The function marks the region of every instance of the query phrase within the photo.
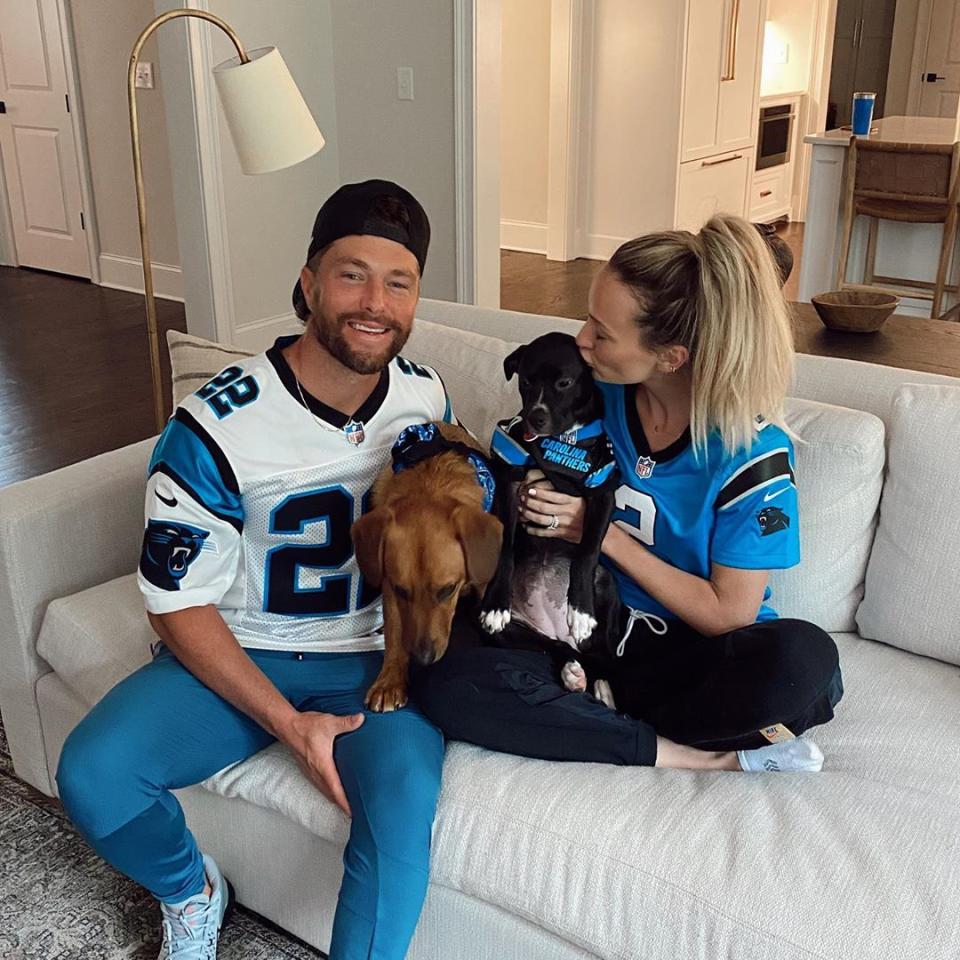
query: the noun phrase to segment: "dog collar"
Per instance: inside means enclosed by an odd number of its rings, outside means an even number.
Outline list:
[[[397,474],[427,459],[451,451],[464,455],[474,468],[477,481],[483,491],[483,510],[488,513],[492,509],[495,491],[495,481],[485,458],[474,449],[461,442],[447,439],[433,422],[407,426],[399,435],[391,451],[393,473]]]

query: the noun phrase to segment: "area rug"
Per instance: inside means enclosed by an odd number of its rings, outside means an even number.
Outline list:
[[[0,957],[9,960],[156,960],[161,945],[158,904],[147,892],[102,862],[76,833],[58,803],[15,778],[3,727],[0,723]],[[235,910],[221,937],[218,955],[220,960],[314,960],[324,955],[241,907]]]

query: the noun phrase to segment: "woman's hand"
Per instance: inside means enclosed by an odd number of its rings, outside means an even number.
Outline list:
[[[534,469],[527,472],[519,490],[519,517],[524,523],[526,531],[531,535],[549,538],[560,538],[572,543],[579,543],[581,539],[585,504],[583,499],[559,493],[547,479],[542,471]]]

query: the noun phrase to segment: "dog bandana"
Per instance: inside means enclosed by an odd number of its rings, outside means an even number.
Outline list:
[[[571,496],[584,497],[611,488],[619,483],[614,451],[599,419],[574,431],[556,436],[540,436],[527,433],[521,416],[512,419],[500,421],[493,435],[491,446],[491,453],[518,471],[533,466],[542,470],[558,491]]]
[[[447,452],[454,451],[464,455],[472,465],[476,474],[476,478],[483,491],[483,510],[489,513],[493,504],[495,489],[495,481],[485,458],[474,449],[458,441],[452,441],[443,436],[436,424],[431,423],[409,425],[399,435],[391,451],[393,472],[396,474],[427,459]]]

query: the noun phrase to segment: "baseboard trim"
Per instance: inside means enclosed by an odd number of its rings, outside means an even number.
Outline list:
[[[144,292],[142,260],[115,255],[101,254],[98,259],[100,274],[100,285],[114,289],[137,293],[142,296]],[[177,266],[154,262],[152,268],[155,298],[184,302],[183,281],[181,268]]]
[[[584,239],[583,248],[578,255],[583,258],[597,260],[608,260],[620,245],[630,238],[595,234],[586,234]]]
[[[547,244],[547,224],[527,221],[507,220],[500,220],[500,247],[504,249],[542,254],[546,254]]]

